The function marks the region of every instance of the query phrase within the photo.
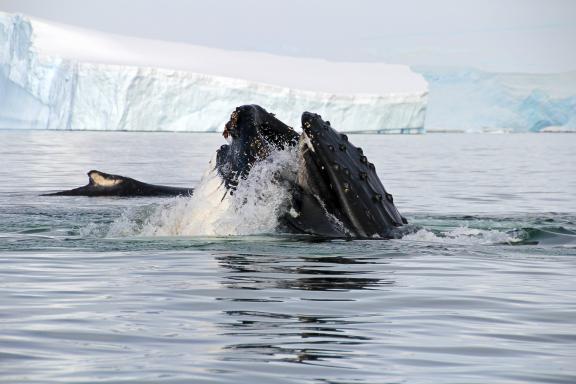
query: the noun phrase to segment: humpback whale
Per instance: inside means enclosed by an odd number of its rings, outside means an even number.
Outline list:
[[[369,162],[362,149],[352,144],[347,135],[337,132],[328,121],[324,121],[321,116],[310,112],[303,112],[301,121],[303,131],[301,135],[258,105],[246,105],[235,108],[224,128],[223,135],[228,142],[217,150],[214,168],[220,178],[226,194],[233,195],[240,183],[245,180],[255,164],[267,158],[272,152],[292,148],[298,151],[298,164],[293,176],[281,181],[289,185],[291,198],[279,218],[281,232],[307,234],[331,238],[392,238],[401,236],[399,228],[408,223],[394,205],[392,194],[388,193],[378,176],[373,163]],[[148,184],[126,177],[106,174],[98,171],[89,171],[89,185],[56,193],[51,195],[120,196],[172,196],[193,194],[193,188],[179,188]]]

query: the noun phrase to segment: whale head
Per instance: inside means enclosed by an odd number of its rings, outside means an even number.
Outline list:
[[[323,234],[327,236],[372,238],[376,237],[387,238],[394,237],[394,229],[402,225],[405,221],[394,205],[392,195],[387,192],[381,182],[372,163],[368,161],[361,148],[354,146],[345,134],[339,133],[331,127],[330,122],[322,120],[321,116],[305,111],[302,116],[302,125],[303,133],[299,141],[300,155],[297,184],[298,190],[293,201],[293,208],[287,217],[290,225],[303,232]]]

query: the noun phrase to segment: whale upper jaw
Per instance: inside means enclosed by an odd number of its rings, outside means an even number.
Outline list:
[[[395,236],[395,229],[405,222],[393,203],[392,195],[386,191],[376,173],[374,165],[368,161],[362,150],[350,143],[347,136],[339,133],[318,115],[305,111],[302,116],[303,133],[300,140],[301,154],[298,178],[300,193],[299,199],[303,202],[304,211],[324,210],[329,222],[321,225],[317,219],[298,216],[293,222],[300,218],[300,225],[306,224],[306,220],[312,220],[313,225],[330,229],[328,235],[350,237],[371,238],[375,237],[388,238]]]

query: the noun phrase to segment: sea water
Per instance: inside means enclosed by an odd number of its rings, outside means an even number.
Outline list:
[[[223,214],[212,205],[208,181],[200,182],[216,149],[225,142],[218,134],[12,131],[0,131],[0,383],[575,383],[576,375],[576,134],[461,135],[437,134],[414,136],[353,135],[349,140],[363,148],[399,208],[415,229],[399,240],[326,241],[271,233],[274,222],[270,211],[281,204],[282,188],[266,183],[266,171],[245,190],[245,197],[267,196],[270,205],[236,205],[217,221],[206,213]],[[84,185],[90,169],[130,176],[147,182],[204,188],[204,199],[45,197],[39,194]],[[289,155],[269,167],[292,162]],[[206,220],[197,220],[193,214],[207,214]]]

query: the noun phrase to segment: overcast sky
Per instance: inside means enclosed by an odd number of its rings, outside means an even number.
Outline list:
[[[25,13],[29,15],[103,31],[142,37],[184,42],[220,48],[261,51],[287,55],[317,57],[341,61],[382,61],[420,65],[470,66],[493,71],[528,72],[554,72],[576,70],[576,0],[357,0],[351,1],[329,0],[291,0],[287,1],[261,0],[104,0],[83,1],[74,0],[0,0],[0,11]]]

